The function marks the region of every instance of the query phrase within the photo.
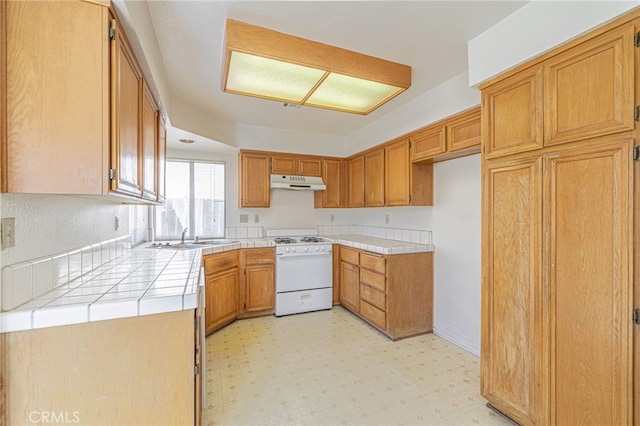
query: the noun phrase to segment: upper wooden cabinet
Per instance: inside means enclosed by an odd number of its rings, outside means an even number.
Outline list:
[[[109,153],[109,10],[105,7],[87,2],[4,2],[0,4],[0,51],[4,57],[0,61],[0,148],[3,192],[20,193],[88,194],[108,194]]]
[[[159,158],[157,154],[157,104],[148,90],[145,94],[143,76],[117,20],[105,4],[81,1],[60,2],[0,2],[0,50],[3,56],[0,66],[0,87],[7,88],[0,93],[0,149],[3,192],[96,195],[117,195],[133,202],[156,202],[158,190],[156,176]]]
[[[411,161],[416,162],[426,161],[431,162],[443,161],[468,155],[480,153],[481,129],[480,107],[474,107],[406,135],[411,142]]]
[[[433,164],[426,162],[411,162],[411,140],[406,137],[395,142],[389,143],[384,146],[385,156],[385,206],[428,206],[433,205]]]
[[[413,147],[412,156],[412,161],[417,161],[431,158],[446,151],[446,129],[444,125],[436,125],[412,133],[409,137],[411,139]]]
[[[347,207],[365,207],[365,167],[364,154],[348,159],[348,202]]]
[[[542,95],[543,91],[542,78],[542,68],[534,67],[508,78],[482,91],[482,124],[484,151],[486,159],[509,154],[537,149],[543,147],[543,134],[542,130],[543,116],[543,108]]]
[[[483,88],[482,94],[483,136],[486,158],[492,158],[589,138],[634,130],[634,25],[629,23],[582,42],[571,48],[550,56],[543,61]]]
[[[384,155],[384,149],[380,148],[369,152],[364,155],[365,165],[365,206],[370,207],[377,207],[385,205],[385,173],[384,168],[385,164]]]
[[[269,156],[264,153],[254,153],[241,151],[239,155],[240,193],[239,208],[252,207],[270,207],[270,189]]]
[[[481,113],[480,108],[475,108],[467,112],[459,115],[455,118],[447,122],[446,127],[447,152],[457,152],[466,149],[480,146],[481,142]]]
[[[314,176],[322,176],[322,159],[318,157],[312,157],[282,154],[271,154],[271,173],[276,174],[291,175]]]
[[[544,63],[544,123],[545,145],[552,145],[569,141],[633,130],[634,126],[633,108],[634,104],[634,38],[635,30],[633,25],[625,25],[587,41],[574,48],[556,55]]]
[[[166,198],[166,128],[165,121],[161,114],[158,114],[158,143],[157,180],[158,184],[157,195],[157,200],[160,202],[164,202]]]
[[[323,191],[315,191],[314,207],[331,208],[337,208],[344,207],[344,180],[343,176],[345,167],[345,161],[341,159],[322,159],[322,177],[327,189]]]
[[[156,201],[158,197],[157,191],[159,182],[157,180],[157,168],[159,144],[158,126],[159,114],[158,109],[152,96],[146,84],[145,83],[142,101],[142,171],[143,197],[151,200]]]
[[[113,172],[112,187],[113,191],[135,196],[142,196],[141,179],[141,146],[140,139],[142,132],[141,113],[143,101],[143,78],[132,51],[123,32],[119,28],[114,18],[111,25],[115,30],[115,36],[112,46],[112,89],[114,106],[112,117],[112,168]]]
[[[385,146],[384,151],[384,170],[385,204],[388,206],[405,206],[410,204],[411,199],[410,194],[411,190],[410,179],[411,170],[409,140],[404,139]]]

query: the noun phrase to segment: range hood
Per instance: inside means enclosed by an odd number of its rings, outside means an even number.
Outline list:
[[[270,178],[271,188],[275,188],[295,190],[326,190],[326,186],[321,177],[305,176],[283,175],[272,174]]]

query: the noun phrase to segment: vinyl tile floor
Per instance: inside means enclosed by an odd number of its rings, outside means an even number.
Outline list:
[[[479,360],[476,356],[433,334],[424,335],[393,342],[339,305],[330,310],[280,317],[270,316],[236,321],[206,338],[206,396],[202,425],[514,425],[509,420],[486,407],[486,401],[479,395]]]

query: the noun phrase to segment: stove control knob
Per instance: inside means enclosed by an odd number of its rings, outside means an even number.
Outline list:
[[[290,251],[289,248],[287,248],[284,250],[288,253]]]
[[[325,247],[323,245],[321,248],[322,251],[325,251]]]
[[[306,246],[304,250],[306,252],[308,252],[308,248]]]
[[[315,247],[316,251],[319,251],[321,249],[317,246]]]
[[[296,252],[296,248],[295,247],[291,249],[293,251],[291,252]]]

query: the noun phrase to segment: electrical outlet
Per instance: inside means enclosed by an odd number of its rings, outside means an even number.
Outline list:
[[[119,227],[119,220],[118,216],[115,216],[115,231],[118,231]]]
[[[248,223],[249,219],[249,215],[247,214],[240,214],[239,218],[239,222],[242,223]]]
[[[387,214],[385,216],[385,223],[388,224],[389,224],[390,220],[390,216],[391,215]]]
[[[330,216],[330,222],[334,222],[335,220],[335,216],[336,215],[332,214]]]
[[[2,239],[1,245],[2,249],[10,248],[15,246],[15,218],[2,218],[0,223],[1,229],[1,241]]]
[[[254,223],[258,223],[260,222],[260,218],[259,214],[255,214],[254,217]]]

